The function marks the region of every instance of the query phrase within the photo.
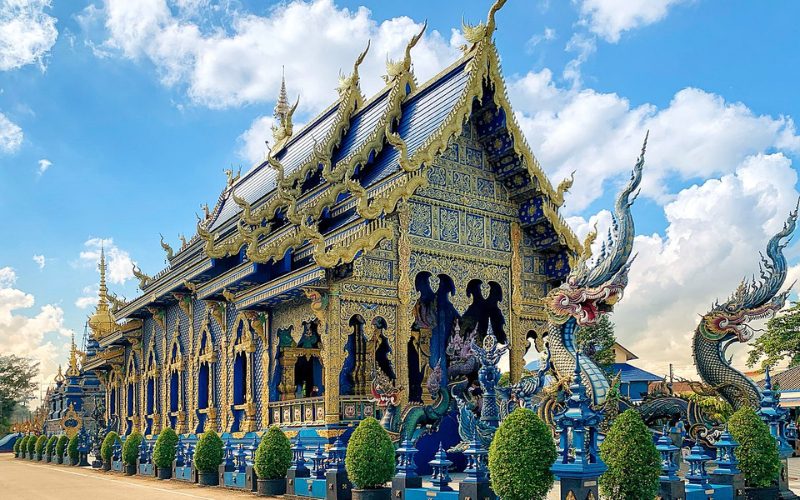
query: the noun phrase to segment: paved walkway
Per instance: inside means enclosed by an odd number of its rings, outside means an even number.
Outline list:
[[[205,488],[176,481],[159,481],[155,479],[138,476],[125,477],[117,474],[99,472],[87,467],[81,468],[38,463],[25,460],[15,460],[12,454],[0,454],[0,498],[6,499],[55,500],[87,500],[95,498],[112,498],[116,500],[156,500],[182,498],[215,500],[220,499],[234,499],[255,498],[252,494],[220,488]],[[800,495],[800,458],[791,458],[789,462],[790,487]],[[559,488],[557,484],[550,493],[549,499],[557,500]]]

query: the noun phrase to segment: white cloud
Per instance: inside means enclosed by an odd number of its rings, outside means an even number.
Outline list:
[[[49,168],[51,165],[52,167],[52,162],[46,159],[40,159],[38,162],[39,167],[38,170],[38,175],[40,176],[44,174]]]
[[[582,0],[579,7],[582,23],[587,25],[590,31],[610,42],[614,43],[618,42],[623,32],[655,23],[666,17],[670,8],[687,0]]]
[[[634,163],[646,130],[651,130],[642,193],[661,203],[667,203],[674,195],[667,187],[668,181],[677,179],[685,182],[733,172],[746,156],[777,150],[792,153],[800,152],[800,138],[791,117],[758,115],[741,103],[731,103],[716,95],[691,87],[677,92],[668,106],[662,109],[650,104],[633,107],[627,99],[612,93],[601,93],[591,89],[558,87],[554,82],[549,69],[536,73],[531,72],[509,84],[517,116],[532,148],[552,179],[556,182],[576,170],[576,178],[565,208],[570,213],[579,213],[603,194],[608,182],[624,180]]]
[[[98,285],[90,285],[82,289],[82,295],[75,302],[75,306],[81,309],[88,309],[94,307],[98,302],[98,297],[99,289]]]
[[[526,48],[530,53],[535,47],[544,42],[555,40],[556,36],[556,31],[554,28],[546,27],[545,28],[542,33],[532,36],[526,43]]]
[[[275,119],[271,116],[260,116],[253,121],[248,129],[238,137],[238,141],[241,146],[239,150],[239,155],[253,164],[263,160],[267,151],[265,142],[272,139],[271,129],[275,123]]]
[[[59,361],[65,358],[67,345],[65,341],[74,332],[64,327],[63,311],[60,307],[49,304],[40,307],[38,311],[29,311],[35,304],[34,296],[15,288],[16,274],[11,267],[0,268],[0,352],[12,354],[33,359],[40,362],[40,374],[36,382],[45,384],[51,381],[56,372]],[[55,333],[62,342],[53,342],[51,335]]]
[[[18,125],[14,123],[4,114],[0,112],[0,151],[7,153],[15,153],[20,147],[24,137],[22,129]]]
[[[36,254],[32,258],[34,262],[38,265],[40,269],[44,269],[46,265],[46,259],[44,255],[40,255]]]
[[[186,87],[188,96],[196,103],[214,108],[272,101],[277,95],[280,82],[280,67],[284,65],[290,94],[302,93],[301,109],[316,111],[334,101],[338,71],[349,72],[356,57],[364,48],[368,39],[373,40],[370,52],[361,69],[363,87],[368,95],[384,85],[379,77],[384,71],[386,57],[399,58],[407,42],[422,26],[407,17],[400,17],[377,23],[365,7],[352,10],[337,7],[332,0],[295,1],[272,8],[263,16],[234,11],[225,17],[229,25],[206,28],[192,19],[187,13],[195,15],[206,7],[204,2],[181,2],[191,7],[172,9],[166,0],[105,0],[103,12],[107,38],[102,44],[102,50],[114,50],[131,59],[147,59],[155,65],[165,85]],[[433,75],[459,55],[457,49],[436,31],[429,31],[414,50],[414,65],[417,76],[423,80]],[[84,14],[84,19],[97,18],[96,12]]]
[[[35,63],[44,68],[43,59],[55,43],[58,33],[56,26],[56,19],[44,12],[51,7],[51,0],[3,0],[0,4],[0,70],[6,71],[16,69],[29,64]]]
[[[127,251],[121,249],[114,244],[112,238],[91,238],[84,243],[85,250],[80,252],[80,262],[88,267],[96,267],[99,263],[101,252],[101,248],[105,250],[107,269],[107,278],[109,282],[116,284],[123,284],[133,277],[132,269],[133,261]]]

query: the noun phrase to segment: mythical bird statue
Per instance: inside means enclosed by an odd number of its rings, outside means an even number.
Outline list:
[[[787,274],[787,265],[783,250],[795,228],[798,212],[797,208],[789,214],[782,229],[772,237],[767,245],[766,258],[762,254],[760,268],[760,279],[743,280],[728,300],[724,304],[715,303],[712,309],[702,317],[693,337],[693,354],[696,367],[702,380],[714,388],[735,410],[745,405],[758,408],[761,393],[756,383],[734,368],[726,357],[726,350],[734,342],[748,342],[756,332],[749,325],[750,321],[769,318],[783,308],[789,291],[780,292]]]
[[[590,252],[585,252],[573,267],[565,282],[550,292],[545,300],[550,322],[548,340],[553,365],[558,379],[562,381],[569,379],[575,369],[576,335],[580,327],[594,325],[601,316],[611,311],[614,304],[620,300],[627,284],[634,236],[634,223],[630,208],[638,194],[637,189],[641,181],[647,139],[646,135],[640,155],[633,169],[630,180],[617,197],[612,228],[600,254],[591,268],[587,263]],[[582,363],[582,378],[588,394],[592,399],[594,405],[603,405],[609,390],[609,382],[601,370],[587,358]]]

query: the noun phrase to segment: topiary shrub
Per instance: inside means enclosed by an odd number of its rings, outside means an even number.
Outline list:
[[[61,435],[58,439],[56,447],[56,456],[63,457],[67,446],[70,439],[65,435]]]
[[[209,430],[201,435],[195,450],[194,459],[194,465],[198,471],[208,473],[217,472],[219,466],[222,462],[223,456],[223,442],[217,433],[213,430]]]
[[[122,452],[122,462],[126,465],[136,465],[139,453],[139,449],[143,436],[137,432],[133,432],[124,441]]]
[[[105,437],[102,443],[101,448],[101,457],[104,463],[110,463],[112,458],[114,444],[120,439],[117,433],[111,430]]]
[[[55,455],[55,450],[58,438],[54,435],[49,438],[46,444],[45,450],[45,454],[49,456],[52,459]]]
[[[48,438],[44,435],[40,435],[36,441],[35,448],[36,453],[39,457],[43,456],[44,452],[47,442]]]
[[[33,435],[31,435],[28,440],[27,445],[26,443],[27,451],[31,456],[35,453],[35,448],[37,441],[37,437]]]
[[[395,448],[388,433],[375,418],[369,417],[361,421],[349,439],[345,459],[345,465],[350,481],[359,489],[373,489],[380,488],[393,477],[395,466]]]
[[[176,448],[178,441],[178,437],[175,431],[171,428],[167,427],[159,435],[156,441],[153,452],[153,461],[156,467],[163,469],[171,468],[173,460],[175,459],[176,452]]]
[[[15,444],[14,442],[13,450],[15,454],[15,456],[19,456],[21,447],[25,439],[24,435],[23,437],[16,439]]]
[[[492,489],[497,495],[505,500],[545,499],[553,484],[554,478],[550,468],[558,456],[550,428],[531,410],[519,407],[503,420],[496,432],[489,449],[489,466]]]
[[[740,446],[734,451],[740,467],[745,476],[746,485],[755,488],[767,488],[777,479],[781,469],[781,462],[776,440],[771,434],[768,427],[750,407],[742,407],[732,415],[728,422],[728,430]]]
[[[651,434],[636,410],[628,409],[615,419],[600,448],[602,459],[609,468],[600,478],[599,483],[601,494],[607,498],[654,498],[658,492],[661,469],[661,460],[652,438]]]
[[[262,437],[261,441],[256,451],[254,466],[258,478],[263,479],[279,479],[285,477],[288,470],[291,464],[292,458],[291,444],[289,440],[278,426],[272,426],[268,430]]]
[[[76,433],[73,437],[69,439],[67,447],[67,452],[72,464],[77,464],[79,457],[79,452],[78,448],[79,444],[78,434]]]

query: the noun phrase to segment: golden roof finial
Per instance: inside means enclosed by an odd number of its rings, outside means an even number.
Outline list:
[[[504,6],[507,0],[496,0],[488,12],[486,25],[482,22],[474,26],[462,21],[462,31],[466,40],[473,46],[478,43],[485,40],[490,41],[493,34],[496,29],[495,16],[498,11]],[[467,49],[471,48],[468,45]]]
[[[67,376],[79,376],[80,374],[78,367],[77,350],[74,337],[74,331],[72,335],[70,358],[69,359],[69,367],[66,373]]]
[[[94,314],[89,318],[88,323],[92,331],[92,335],[97,339],[113,331],[115,325],[115,321],[110,311],[108,295],[108,291],[106,283],[106,265],[104,251],[102,246],[100,260],[98,267],[100,273],[99,294],[99,299]]]
[[[54,381],[58,384],[63,382],[64,380],[64,376],[62,372],[62,368],[60,364],[59,364],[57,373],[54,379]]]
[[[273,136],[276,142],[272,152],[276,152],[281,149],[292,135],[293,131],[292,120],[292,116],[299,103],[299,95],[294,105],[290,107],[287,94],[285,82],[285,76],[282,69],[282,75],[281,86],[278,99],[274,111],[274,116],[277,122],[272,128]]]

